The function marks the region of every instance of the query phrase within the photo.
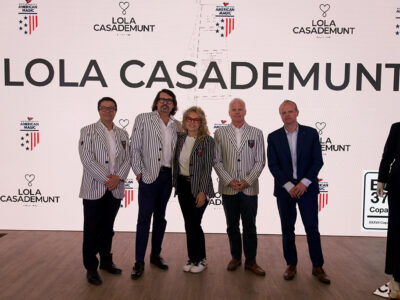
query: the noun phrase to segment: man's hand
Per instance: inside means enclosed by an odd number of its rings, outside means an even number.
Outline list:
[[[243,180],[239,182],[239,191],[241,191],[248,187],[250,185],[244,180]]]
[[[140,181],[142,174],[143,173],[141,173],[137,175],[136,178],[137,181]]]
[[[200,192],[200,194],[199,192],[196,198],[196,207],[198,208],[202,207],[205,203],[206,197],[204,193]]]
[[[111,191],[115,189],[118,185],[120,182],[120,177],[116,175],[109,175],[106,177],[110,179],[109,180],[105,182],[105,184],[108,190]]]
[[[291,189],[289,193],[292,198],[299,198],[306,192],[307,188],[302,182],[299,182],[296,186]]]
[[[380,182],[378,182],[377,185],[376,191],[379,197],[383,197],[384,191],[383,193],[384,187],[384,183]]]
[[[234,180],[232,180],[229,184],[229,186],[235,190],[235,191],[239,192],[240,190],[240,183],[238,181]]]

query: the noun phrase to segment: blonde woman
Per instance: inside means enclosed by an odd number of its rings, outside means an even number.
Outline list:
[[[206,260],[205,239],[201,224],[202,217],[208,204],[208,198],[214,197],[214,191],[211,176],[212,167],[214,156],[214,140],[209,134],[206,118],[203,110],[199,107],[193,106],[186,110],[183,115],[183,133],[178,136],[174,159],[173,182],[183,215],[185,224],[187,243],[187,247],[189,260],[183,268],[186,272],[198,273],[203,271],[207,266]]]

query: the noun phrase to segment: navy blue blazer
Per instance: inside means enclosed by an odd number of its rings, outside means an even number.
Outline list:
[[[300,125],[297,140],[297,172],[298,180],[305,178],[309,179],[312,182],[307,189],[307,193],[313,193],[318,194],[319,192],[318,178],[317,177],[320,170],[323,165],[322,155],[318,132],[314,128],[306,126]],[[277,198],[287,192],[283,187],[284,184],[293,179],[293,171],[291,155],[285,129],[282,127],[268,135],[268,145],[267,150],[268,166],[274,178],[275,183],[274,190],[274,194]]]

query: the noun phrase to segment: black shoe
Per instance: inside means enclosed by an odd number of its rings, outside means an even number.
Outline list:
[[[137,262],[136,262],[131,273],[131,278],[134,280],[136,280],[143,274],[144,270],[144,262],[139,262],[141,261]]]
[[[115,265],[112,261],[108,262],[101,262],[100,265],[100,269],[106,270],[108,272],[112,274],[117,274],[117,275],[122,273],[122,270]]]
[[[101,277],[99,275],[97,271],[98,270],[87,270],[87,280],[90,284],[97,285],[101,285],[102,283]]]
[[[151,255],[150,258],[150,263],[155,265],[159,268],[165,270],[169,269],[168,268],[168,265],[167,265],[162,257],[158,255]]]

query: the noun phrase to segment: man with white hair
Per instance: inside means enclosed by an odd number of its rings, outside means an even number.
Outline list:
[[[234,271],[241,265],[242,247],[242,240],[239,225],[241,218],[243,229],[243,248],[245,256],[245,269],[249,270],[260,276],[264,276],[265,272],[256,262],[257,243],[256,220],[259,188],[258,179],[265,165],[265,157],[264,140],[262,131],[245,123],[246,106],[244,101],[236,98],[231,101],[229,105],[229,112],[232,122],[230,125],[221,128],[216,131],[214,136],[215,142],[215,163],[214,167],[219,177],[219,191],[222,195],[227,224],[227,231],[229,239],[232,258],[227,267],[228,271]]]

